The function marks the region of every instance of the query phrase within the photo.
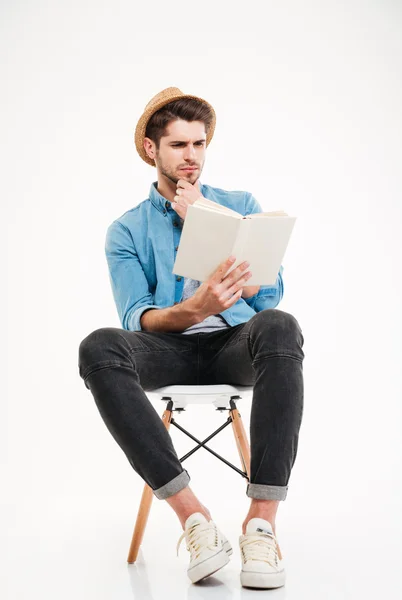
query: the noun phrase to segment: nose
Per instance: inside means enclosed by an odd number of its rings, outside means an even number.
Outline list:
[[[184,158],[187,160],[194,160],[196,157],[196,152],[194,146],[195,145],[190,144],[186,146],[184,154]]]

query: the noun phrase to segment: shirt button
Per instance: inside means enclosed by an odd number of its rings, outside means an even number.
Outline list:
[[[181,281],[182,279],[181,275],[180,277],[179,275],[176,279],[178,280],[176,281]]]
[[[176,246],[175,249],[175,251],[178,251],[178,246]]]
[[[165,204],[166,209],[170,208],[169,207],[169,201],[166,201]]]
[[[176,227],[178,226],[178,224],[175,220],[175,222],[173,222],[173,226]]]

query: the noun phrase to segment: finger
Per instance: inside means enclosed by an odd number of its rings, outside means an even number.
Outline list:
[[[172,206],[173,210],[175,210],[176,213],[182,220],[184,216],[184,207],[179,204],[176,202],[172,202]]]
[[[235,257],[231,258],[230,256],[229,258],[222,262],[216,269],[213,273],[210,279],[213,283],[220,283],[225,275],[229,269],[234,263],[236,259]]]
[[[193,203],[188,199],[188,198],[183,195],[179,196],[177,194],[174,198],[176,202],[180,202],[182,206],[186,206]]]
[[[252,275],[251,271],[246,272],[248,273],[243,274],[243,276],[230,286],[227,290],[230,294],[232,294],[236,293],[239,287],[242,288],[246,285],[247,285],[247,281],[249,280]]]
[[[190,188],[194,187],[193,185],[188,182],[182,179],[179,179],[177,183],[177,187],[186,188]]]
[[[241,296],[242,292],[242,288],[241,288],[228,300],[226,304],[226,308],[228,308],[238,301],[238,300]]]
[[[229,286],[238,281],[242,277],[248,273],[245,273],[245,272],[249,266],[249,262],[245,261],[241,263],[227,275],[225,277],[222,283],[226,286],[226,285]]]

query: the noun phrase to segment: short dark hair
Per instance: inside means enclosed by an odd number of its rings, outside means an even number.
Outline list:
[[[159,150],[160,141],[161,137],[167,135],[166,129],[170,122],[180,119],[190,122],[195,121],[200,121],[204,122],[206,132],[207,134],[213,120],[213,114],[208,105],[196,99],[190,98],[184,98],[170,102],[154,113],[148,121],[145,132],[145,137],[150,138]]]

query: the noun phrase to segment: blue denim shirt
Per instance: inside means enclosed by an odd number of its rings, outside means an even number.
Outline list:
[[[157,182],[152,182],[149,197],[119,217],[110,224],[106,232],[105,250],[112,290],[122,328],[127,330],[138,331],[142,330],[140,320],[142,313],[150,308],[159,309],[169,307],[180,302],[182,298],[184,278],[173,274],[173,269],[176,253],[180,242],[182,221],[169,202],[157,190]],[[283,266],[281,265],[275,284],[271,286],[261,286],[258,293],[246,299],[241,298],[233,305],[220,313],[231,327],[247,321],[260,310],[276,307],[282,298],[284,289],[282,276]],[[203,184],[199,180],[201,193],[204,197],[230,208],[244,215],[263,211],[260,205],[251,193],[243,191],[229,191]]]

